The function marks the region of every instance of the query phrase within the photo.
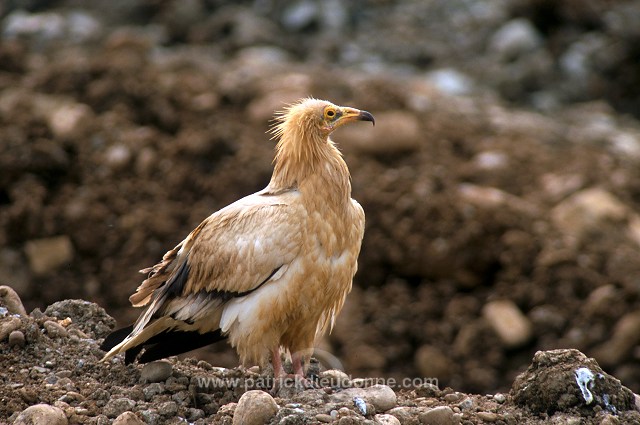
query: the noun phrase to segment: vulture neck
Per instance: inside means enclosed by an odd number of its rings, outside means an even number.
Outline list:
[[[350,174],[346,164],[340,152],[329,137],[316,134],[311,136],[289,131],[283,133],[276,147],[276,154],[274,162],[274,171],[268,188],[274,192],[292,189],[300,190],[302,194],[314,197],[322,202],[329,202],[335,204],[342,204],[348,201],[351,196]]]

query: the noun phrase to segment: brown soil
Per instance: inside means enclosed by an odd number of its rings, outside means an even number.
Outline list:
[[[127,297],[142,280],[136,271],[153,264],[206,216],[238,198],[265,186],[270,176],[273,144],[265,133],[274,110],[307,94],[371,111],[378,119],[375,129],[346,129],[335,134],[353,176],[353,195],[366,209],[367,228],[354,288],[334,330],[318,347],[338,358],[349,375],[361,377],[436,377],[442,386],[477,394],[507,392],[538,350],[575,347],[589,356],[634,392],[640,391],[640,369],[638,362],[640,287],[640,217],[640,126],[636,119],[615,110],[603,101],[561,105],[544,113],[501,101],[492,90],[478,90],[466,96],[449,95],[418,75],[403,75],[392,67],[379,74],[291,59],[303,54],[280,39],[267,40],[290,48],[291,57],[273,49],[257,49],[230,36],[213,47],[200,43],[225,32],[242,14],[236,11],[208,23],[211,33],[174,29],[172,43],[186,36],[188,44],[161,45],[148,29],[119,29],[83,44],[52,43],[43,48],[32,40],[1,40],[0,54],[0,283],[15,287],[28,311],[68,298],[84,298],[104,307],[123,326],[140,314],[127,305]],[[529,327],[510,344],[498,330],[505,317],[492,321],[484,308],[495,300],[510,300]],[[12,351],[0,340],[0,349],[16,374],[43,364],[38,353],[50,346],[32,330],[24,351]],[[216,366],[236,367],[236,354],[223,343],[193,355]],[[94,364],[93,386],[114,378],[119,389],[137,383],[136,366],[122,376]],[[77,345],[60,344],[66,355],[55,361],[66,362],[85,352],[97,356],[94,342]],[[18,410],[35,401],[53,402],[55,396],[39,397],[40,376],[24,387],[36,394],[15,402]],[[196,365],[175,363],[176,378],[195,376]],[[614,103],[630,105],[618,87]],[[18,374],[1,382],[22,382]],[[408,401],[416,394],[400,392]]]

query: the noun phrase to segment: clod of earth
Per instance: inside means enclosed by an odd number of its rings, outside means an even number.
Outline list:
[[[589,416],[602,409],[614,414],[624,411],[635,410],[635,401],[634,394],[627,388],[623,386],[620,381],[603,371],[595,360],[587,357],[576,349],[562,349],[549,351],[539,351],[535,355],[532,363],[526,371],[517,377],[512,387],[511,394],[516,404],[528,408],[536,414],[544,413],[551,415],[557,412],[578,412],[582,415]]]

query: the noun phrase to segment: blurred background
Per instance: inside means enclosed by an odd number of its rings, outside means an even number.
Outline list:
[[[446,0],[294,1],[138,0],[90,1],[6,0],[0,3],[0,283],[15,287],[29,310],[66,298],[82,298],[99,303],[124,326],[138,317],[127,299],[144,277],[136,271],[154,264],[206,216],[242,196],[263,188],[270,178],[274,143],[265,132],[275,109],[308,95],[373,112],[377,127],[351,126],[332,136],[344,152],[353,177],[353,195],[366,209],[367,227],[354,288],[332,334],[318,346],[338,357],[349,375],[367,377],[436,377],[442,386],[482,393],[508,390],[516,374],[524,370],[538,349],[579,348],[637,393],[640,386],[640,1],[574,0]],[[237,366],[237,355],[223,343],[196,354],[219,366]]]

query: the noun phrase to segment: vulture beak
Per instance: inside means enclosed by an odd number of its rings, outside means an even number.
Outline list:
[[[367,121],[372,122],[375,126],[375,120],[372,114],[366,111],[360,110],[353,108],[345,107],[341,109],[342,115],[336,123],[335,128],[346,123],[354,121]]]

